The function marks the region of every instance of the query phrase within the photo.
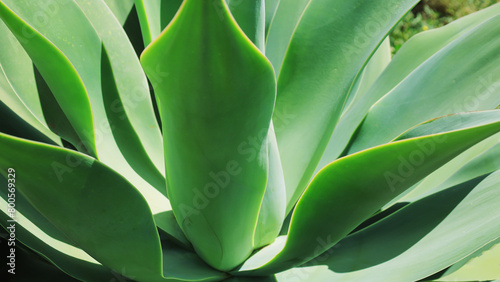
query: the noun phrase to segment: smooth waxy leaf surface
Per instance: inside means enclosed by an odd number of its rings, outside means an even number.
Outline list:
[[[461,104],[462,98],[456,97],[457,93],[470,96],[466,99],[472,99],[474,92],[463,91],[463,87],[456,84],[441,85],[442,89],[438,96],[433,88],[428,98],[422,100],[422,86],[428,83],[424,75],[425,71],[418,67],[431,64],[439,66],[432,75],[433,80],[440,79],[445,82],[456,78],[452,76],[448,77],[449,71],[455,69],[457,64],[468,69],[463,71],[471,74],[475,73],[473,62],[477,61],[477,56],[462,56],[456,61],[444,64],[440,56],[436,56],[442,49],[485,21],[500,12],[500,5],[493,6],[455,21],[444,27],[421,33],[411,38],[396,54],[384,72],[369,90],[364,93],[357,103],[353,103],[344,113],[332,136],[332,141],[326,151],[332,159],[340,156],[358,126],[363,120],[370,109],[376,102],[387,94],[401,82],[405,80],[415,81],[419,80],[414,88],[408,87],[399,88],[399,92],[411,92],[406,99],[415,100],[415,105],[422,105],[422,111],[411,108],[411,112],[419,112],[428,113],[426,103],[432,104],[435,99],[441,99],[457,105]],[[434,113],[426,119],[457,112],[474,110],[470,108],[455,108],[455,111],[443,111]],[[408,128],[425,120],[425,118],[413,124],[408,125],[386,141],[395,137]],[[469,79],[475,77],[481,81],[481,76],[470,75]],[[490,40],[488,38],[482,38],[483,43]],[[494,95],[490,95],[489,99],[494,99]],[[469,50],[463,51],[471,54]],[[482,43],[477,42],[479,47]],[[487,89],[490,86],[484,85]],[[468,60],[467,64],[464,60]]]
[[[339,136],[339,132],[343,131],[336,128],[341,127],[344,120],[344,116],[350,107],[351,106],[363,101],[364,94],[366,93],[383,72],[391,60],[390,39],[386,38],[368,62],[363,71],[358,77],[348,98],[340,120],[332,135],[323,155],[316,169],[315,173],[319,172],[319,170],[339,157],[340,151],[345,145],[342,141],[343,136]],[[355,125],[352,130],[354,131]]]
[[[50,131],[44,117],[39,99],[37,94],[37,90],[33,72],[33,63],[15,37],[4,23],[0,20],[0,35],[4,40],[0,47],[0,77],[0,86],[2,90],[0,98],[8,107],[12,109],[21,117],[32,126],[55,142],[60,144],[60,138]]]
[[[266,0],[265,3],[265,36],[267,39],[267,33],[268,35],[270,25],[275,15],[277,7],[280,1],[281,0]]]
[[[163,30],[171,21],[172,20],[179,9],[183,1],[184,0],[171,0],[169,1],[161,1],[161,29]]]
[[[242,32],[233,20],[223,0],[206,1],[187,0],[173,21],[155,42],[144,51],[141,61],[154,87],[158,99],[163,128],[168,194],[177,220],[196,251],[211,266],[223,270],[230,270],[245,260],[254,247],[253,236],[267,181],[268,161],[267,136],[275,98],[275,85],[273,69],[268,61]],[[158,70],[169,75],[163,79],[157,80],[151,70]]]
[[[421,181],[386,205],[383,209],[385,209],[397,202],[412,202],[445,189],[472,179],[495,171],[500,169],[500,162],[498,158],[500,147],[500,134],[496,134],[475,145],[445,165],[438,169]]]
[[[311,1],[302,15],[289,44],[278,79],[276,104],[273,119],[287,187],[287,212],[291,209],[308,184],[329,141],[335,125],[342,112],[344,104],[356,78],[374,51],[401,17],[418,1],[414,0],[396,1]],[[280,6],[288,2],[284,1]]]
[[[0,139],[0,148],[2,152],[0,163],[1,167],[13,167],[21,177],[16,177],[16,188],[37,210],[79,247],[103,264],[118,272],[125,268],[129,274],[141,279],[161,277],[161,247],[151,212],[146,202],[139,192],[121,176],[93,158],[68,150],[31,142],[1,134]],[[2,174],[7,178],[7,173],[3,170]],[[35,163],[33,155],[38,159]],[[25,174],[29,171],[29,177]]]
[[[500,47],[500,14],[485,21],[447,45],[410,74],[385,96],[372,107],[362,124],[348,153],[354,152],[389,141],[410,127],[429,119],[448,114],[466,111],[494,109],[500,101],[500,97],[495,95],[500,87],[500,58],[497,51]],[[476,56],[466,56],[473,51]]]
[[[500,211],[498,203],[500,199],[500,173],[496,172],[483,180],[477,179],[437,193],[409,205],[383,220],[340,241],[337,245],[303,267],[277,274],[280,281],[294,278],[298,281],[365,281],[398,281],[402,280],[415,281],[429,276],[447,267],[494,240],[500,236],[500,227],[497,223],[500,218]]]
[[[123,26],[128,16],[134,5],[134,0],[104,0],[105,3],[113,13],[113,14],[119,22]]]
[[[96,152],[94,130],[92,112],[89,99],[87,95],[87,91],[79,74],[68,58],[50,41],[35,28],[38,25],[48,24],[40,20],[33,27],[21,19],[17,13],[29,13],[33,10],[34,6],[29,4],[25,1],[17,1],[13,3],[9,1],[0,2],[0,16],[5,23],[17,38],[23,47],[28,53],[54,94],[57,101],[73,127],[75,128],[80,140],[69,140],[76,147],[96,157]],[[43,15],[45,20],[49,19],[45,10]],[[20,6],[27,9],[21,11]],[[53,9],[49,5],[45,9]],[[64,136],[64,131],[60,134]]]
[[[125,177],[139,189],[147,199],[154,213],[170,209],[168,200],[157,191],[131,168],[122,154],[113,135],[111,127],[108,121],[106,109],[122,118],[125,113],[138,134],[145,149],[149,154],[151,159],[162,171],[163,163],[161,153],[161,141],[157,124],[152,109],[146,78],[125,33],[110,11],[102,1],[64,1],[60,0],[44,1],[14,1],[6,0],[10,7],[16,7],[15,11],[25,22],[30,24],[48,40],[66,57],[77,72],[85,86],[92,108],[94,127],[91,131],[80,130],[75,126],[68,128],[80,136],[91,133],[95,135],[97,151],[100,161],[111,167]],[[105,105],[103,100],[101,80],[101,50],[103,42],[108,50],[123,108],[116,108],[117,104]],[[40,54],[38,43],[33,50],[26,50],[31,57],[36,55],[44,59],[51,57],[46,54]],[[72,106],[84,109],[84,104],[76,103],[73,96],[65,95],[72,92],[59,91],[61,95],[73,102]],[[58,106],[65,112],[72,109],[65,109],[66,105],[59,103],[52,104],[49,100],[48,105]],[[76,87],[75,83],[65,79],[65,83],[72,89]],[[54,67],[53,62],[45,60],[41,62],[48,67]],[[78,113],[78,111],[71,111],[67,118]],[[60,85],[57,75],[51,78]],[[77,119],[82,122],[86,119],[79,115]],[[156,188],[164,192],[164,186]],[[55,97],[56,89],[51,89]]]
[[[270,262],[257,269],[253,273],[266,273],[280,271],[314,258],[332,246],[387,203],[408,188],[476,143],[500,131],[500,110],[467,114],[464,118],[470,121],[466,126],[451,128],[460,130],[436,133],[443,129],[440,125],[456,121],[460,115],[446,117],[427,123],[415,128],[409,133],[413,138],[380,146],[342,158],[330,164],[318,173],[300,199],[293,213],[285,246]],[[318,218],[331,223],[326,225],[317,225]],[[264,260],[270,255],[263,252],[262,257],[257,256],[256,260]],[[425,134],[429,132],[433,134],[417,137],[417,133]],[[317,247],[319,238],[325,243]],[[370,170],[362,169],[370,166]]]
[[[269,161],[267,185],[259,214],[259,217],[255,232],[254,241],[255,249],[273,242],[279,233],[286,214],[286,191],[282,167],[273,125],[272,121],[268,135],[268,159]],[[265,14],[263,2],[259,1],[253,2],[251,1],[243,2],[235,0],[233,1],[226,1],[231,12],[240,27],[248,37],[259,49],[263,54],[265,46],[264,18]]]
[[[1,194],[1,204],[0,223],[5,229],[11,225],[11,215],[16,221],[16,228],[15,233],[17,241],[22,243],[37,253],[41,255],[53,264],[72,277],[85,280],[108,280],[113,278],[112,271],[100,264],[82,250],[72,245],[73,243],[61,231],[56,228],[27,201],[22,194],[16,191],[15,196],[15,211],[9,209],[8,202],[8,195],[12,193],[6,189],[2,189]],[[2,175],[0,175],[0,182],[4,187],[8,187],[7,179]],[[19,171],[15,171],[16,179],[29,176]],[[15,181],[10,183],[16,185]]]
[[[266,55],[272,63],[277,75],[279,75],[284,57],[290,41],[298,22],[310,0],[299,0],[295,1],[270,1],[273,2],[278,2],[273,5],[276,5],[275,10],[271,15],[266,16],[273,19],[268,21],[268,33],[266,39]]]
[[[163,174],[164,166],[161,134],[154,114],[146,78],[127,36],[119,24],[113,18],[110,10],[100,1],[83,1],[77,0],[77,2],[93,25],[101,39],[106,52],[102,52],[100,62],[103,102],[107,119],[117,145],[125,158],[135,171],[162,193],[166,193]]]
[[[250,40],[263,52],[265,47],[265,5],[264,0],[247,1],[233,0],[226,0],[227,3],[232,15],[236,20],[241,29],[242,29]]]
[[[144,46],[148,46],[151,42],[157,38],[161,31],[161,4],[166,1],[156,0],[135,0],[135,5],[139,18],[144,44]]]
[[[110,107],[106,107],[106,114],[115,139],[120,150],[124,156],[139,175],[140,175],[166,197],[165,179],[150,158],[142,145],[141,141],[129,119],[124,115],[116,115],[116,112]],[[103,46],[102,55],[102,63],[101,67],[102,77],[103,99],[105,105],[113,105],[123,109],[123,105],[121,101],[118,88],[115,81],[112,67],[106,50]],[[157,144],[159,149],[156,150],[162,154],[161,144]],[[161,138],[158,134],[158,140]]]

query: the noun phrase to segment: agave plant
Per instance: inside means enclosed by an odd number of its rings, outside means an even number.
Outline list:
[[[500,110],[494,110],[500,103],[500,5],[495,5],[440,28],[421,33],[408,41],[392,59],[387,35],[418,0],[183,0],[0,0],[0,108],[1,223],[6,232],[9,277],[21,281],[217,281],[221,280],[320,281],[414,281],[427,278],[442,281],[489,280],[499,279],[500,233]]]

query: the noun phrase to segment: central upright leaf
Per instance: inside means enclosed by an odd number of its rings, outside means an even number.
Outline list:
[[[254,247],[253,237],[267,181],[268,158],[267,137],[275,100],[275,79],[273,68],[267,60],[243,33],[236,24],[223,0],[186,0],[177,15],[163,33],[144,52],[141,59],[143,66],[153,85],[158,101],[163,127],[168,193],[177,221],[199,255],[212,266],[221,270],[229,270],[241,263],[249,256]]]

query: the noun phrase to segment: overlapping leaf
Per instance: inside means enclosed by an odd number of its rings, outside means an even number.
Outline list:
[[[429,119],[443,115],[466,111],[494,109],[500,101],[500,97],[494,94],[500,89],[500,58],[497,51],[500,47],[500,12],[495,16],[482,22],[441,49],[412,72],[393,89],[372,107],[363,122],[349,151],[351,153],[389,141],[410,127]],[[413,41],[420,46],[424,46],[425,41]],[[469,56],[473,49],[475,56]],[[389,66],[387,70],[397,71]],[[394,58],[393,62],[402,62]],[[500,9],[500,4],[494,8]],[[398,70],[398,75],[404,71]],[[405,56],[412,56],[408,52]]]
[[[57,101],[73,127],[74,127],[80,140],[69,140],[76,147],[92,155],[96,156],[97,152],[95,143],[94,128],[92,112],[86,88],[81,77],[69,58],[58,49],[53,43],[40,33],[38,29],[27,24],[15,13],[35,14],[33,6],[24,1],[17,1],[9,6],[6,5],[9,1],[0,2],[0,16],[5,23],[11,30],[28,53],[40,72],[44,77],[47,83],[52,90]],[[54,9],[54,7],[59,10],[59,6],[53,6],[49,5],[45,5],[44,17],[45,21],[37,21],[38,25],[50,25],[46,11]],[[23,3],[26,7],[22,10],[19,10]],[[60,135],[65,136],[64,131]],[[85,40],[82,36],[81,40]]]
[[[479,40],[482,42],[474,42],[473,39],[460,38],[485,21],[495,15],[500,13],[500,4],[488,8],[455,21],[444,27],[421,33],[412,38],[400,49],[384,72],[369,90],[360,99],[345,111],[331,138],[337,142],[331,144],[327,151],[331,158],[336,158],[341,154],[358,126],[363,120],[370,109],[377,101],[393,90],[402,93],[407,92],[405,98],[415,102],[405,102],[405,104],[414,105],[410,111],[404,111],[404,113],[430,113],[426,106],[428,104],[435,104],[434,100],[444,96],[443,102],[448,100],[448,104],[455,104],[452,110],[447,104],[441,111],[433,113],[424,118],[416,120],[414,124],[406,124],[404,129],[400,129],[392,136],[386,136],[385,141],[389,141],[408,128],[422,121],[442,115],[463,111],[475,110],[469,107],[458,107],[463,99],[455,96],[458,92],[462,96],[468,96],[471,101],[474,96],[481,97],[487,96],[473,91],[464,91],[463,87],[453,83],[441,84],[443,82],[455,80],[460,81],[450,74],[450,70],[454,70],[457,65],[467,68],[463,71],[471,76],[467,78],[479,82],[486,88],[479,90],[482,92],[488,89],[490,81],[485,84],[480,75],[475,75],[477,70],[472,69],[473,63],[478,59],[474,56],[470,56],[471,51],[466,50],[462,43],[455,43],[457,51],[461,49],[468,54],[445,64],[440,56],[434,56],[439,53],[446,55],[450,49],[449,45],[458,40],[462,42],[468,41],[476,46],[472,49],[476,55],[477,46],[481,46],[491,38],[484,37]],[[426,90],[421,88],[427,84],[427,79],[440,80],[437,88],[427,92],[428,98],[422,100],[422,95]],[[435,68],[432,74],[424,75],[428,71],[418,66],[438,65],[442,67]],[[414,81],[415,87],[398,85],[405,80]],[[415,105],[421,105],[422,111],[416,110]],[[395,100],[401,94],[391,94]],[[486,100],[494,100],[494,94]],[[439,95],[435,94],[440,87]],[[388,130],[385,126],[382,130]],[[388,110],[389,114],[393,110]],[[446,50],[440,50],[446,47]],[[380,144],[381,140],[376,143]]]
[[[0,133],[0,148],[2,152],[0,163],[2,167],[13,167],[16,172],[16,188],[27,200],[37,210],[76,245],[84,250],[101,263],[118,272],[125,268],[130,275],[143,279],[162,276],[160,243],[151,212],[146,202],[139,192],[121,176],[96,160],[76,152],[18,139]],[[7,177],[7,171],[2,171],[2,176]]]
[[[169,198],[172,204],[177,221],[199,255],[213,267],[223,270],[229,270],[244,261],[254,248],[253,236],[266,186],[268,165],[268,133],[275,97],[275,85],[273,69],[268,61],[240,30],[233,20],[223,0],[204,1],[200,0],[186,0],[173,21],[155,42],[144,51],[141,61],[154,87],[158,100],[163,127],[164,145]],[[158,70],[169,75],[163,79],[157,80],[151,70]]]
[[[459,185],[422,199],[405,207],[396,213],[377,223],[340,241],[336,246],[302,267],[278,274],[278,280],[288,281],[292,279],[299,281],[365,281],[398,281],[402,280],[415,281],[429,276],[447,267],[494,240],[500,236],[500,227],[497,223],[500,218],[499,202],[500,198],[500,172],[495,172],[486,178],[482,178]]]
[[[316,1],[312,0],[307,6],[294,32],[286,53],[278,78],[276,107],[273,116],[280,154],[283,166],[287,191],[287,212],[291,209],[307,185],[329,141],[335,125],[342,112],[344,104],[356,78],[374,51],[401,17],[417,2],[416,0],[394,1]],[[281,4],[288,3],[284,0]]]
[[[286,243],[282,250],[270,248],[270,252],[255,255],[255,260],[263,262],[264,265],[251,272],[257,274],[281,271],[314,258],[331,247],[392,199],[435,170],[474,144],[500,131],[500,111],[490,111],[445,117],[419,126],[407,133],[412,138],[380,146],[339,159],[326,167],[315,177],[298,202],[292,217]],[[442,124],[455,123],[451,131],[443,130]],[[317,225],[317,219],[332,224]],[[457,119],[468,120],[465,124],[456,123]],[[318,246],[318,239],[325,243]],[[251,262],[254,268],[256,262]],[[243,270],[249,270],[243,265]],[[419,136],[427,133],[431,135]],[[370,166],[370,170],[363,169]],[[273,259],[266,263],[269,258]]]

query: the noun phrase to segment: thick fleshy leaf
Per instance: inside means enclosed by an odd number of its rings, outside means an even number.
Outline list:
[[[333,157],[337,157],[341,155],[358,126],[363,120],[370,108],[381,98],[388,93],[415,71],[418,72],[420,65],[439,59],[432,56],[458,38],[489,18],[500,12],[500,5],[496,5],[455,21],[441,28],[436,29],[421,33],[413,37],[398,51],[385,71],[369,90],[359,100],[359,102],[354,104],[345,111],[331,138],[336,142],[328,149],[328,153]],[[464,59],[468,58],[472,61],[476,61],[476,57],[466,56],[448,65],[437,69],[436,77],[444,77],[449,68],[453,68],[458,62],[462,63]],[[455,95],[453,85],[448,90],[441,93],[450,93],[448,95]],[[448,114],[451,112],[445,112],[428,118],[428,119],[442,115]],[[406,91],[410,88],[405,88],[400,91]],[[419,84],[425,84],[428,82],[419,82]],[[475,73],[471,69],[469,73]],[[434,64],[441,64],[438,61]],[[463,90],[460,87],[455,89]],[[418,95],[414,97],[422,97]],[[448,100],[453,99],[452,96]],[[421,101],[429,101],[425,99]]]
[[[55,97],[71,124],[75,128],[80,140],[69,140],[76,147],[96,157],[96,150],[93,121],[92,112],[89,99],[87,95],[87,91],[79,74],[68,58],[49,40],[36,29],[21,19],[18,14],[23,4],[31,9],[23,9],[21,13],[30,13],[35,14],[32,10],[33,6],[25,1],[16,1],[12,4],[11,1],[0,2],[0,16],[5,23],[13,33],[27,52],[51,89]],[[45,21],[38,20],[38,25],[47,24],[48,17],[45,11],[53,9],[60,9],[58,5],[52,6],[48,3],[45,7],[43,14]]]
[[[158,134],[157,124],[153,114],[144,109],[151,107],[147,83],[145,77],[130,45],[119,24],[102,1],[83,1],[78,4],[74,1],[55,0],[49,1],[18,1],[6,0],[2,3],[9,3],[24,21],[32,25],[37,31],[41,33],[66,56],[80,76],[87,90],[88,97],[91,103],[93,118],[95,122],[93,131],[96,141],[97,152],[100,161],[111,167],[125,177],[143,193],[154,213],[171,209],[168,200],[141,177],[132,169],[120,151],[112,132],[106,113],[106,107],[110,108],[118,115],[127,114],[135,130],[153,137],[154,131]],[[101,53],[102,43],[99,35],[101,35],[109,53],[115,76],[118,80],[118,85],[120,92],[124,109],[117,109],[115,104],[109,105],[104,105],[101,86]],[[162,157],[157,153],[152,153],[150,159],[162,166]],[[92,10],[92,24],[82,9],[88,12],[93,5],[100,5],[97,10]],[[144,141],[145,150],[149,152],[148,142],[159,142],[158,137]],[[53,65],[50,61],[45,63],[50,67]],[[102,14],[111,16],[97,17]],[[43,54],[43,58],[48,58],[47,54]],[[150,146],[158,150],[158,146]],[[136,113],[129,114],[135,109]],[[162,191],[165,187],[159,187]],[[78,132],[76,126],[74,130]]]
[[[73,144],[78,144],[83,142],[62,109],[52,91],[36,67],[33,66],[36,85],[38,92],[38,96],[46,122],[52,131],[57,134],[64,140],[68,141]],[[80,151],[82,149],[77,147]]]
[[[125,22],[134,5],[134,0],[104,0],[104,1],[121,25],[124,25]]]
[[[500,163],[498,159],[498,154],[500,154],[500,134],[496,134],[472,147],[437,170],[390,202],[383,209],[385,210],[397,202],[412,202],[434,193],[464,182],[482,175],[484,175],[500,169]]]
[[[76,1],[93,25],[103,42],[106,52],[102,52],[101,67],[101,78],[103,99],[107,117],[115,140],[123,155],[134,170],[158,190],[166,195],[165,181],[163,176],[164,166],[161,134],[154,113],[146,77],[122,27],[114,20],[109,9],[100,1]]]
[[[139,19],[142,32],[143,42],[144,40],[144,46],[148,46],[151,42],[157,38],[161,31],[161,0],[135,0],[135,5]]]
[[[410,74],[372,107],[363,122],[349,151],[350,153],[390,141],[405,130],[419,123],[432,118],[448,114],[467,111],[493,109],[500,101],[500,97],[496,94],[500,88],[500,57],[497,51],[500,47],[500,14],[485,21],[447,45],[426,61]],[[474,56],[469,55],[474,52]]]
[[[284,180],[283,172],[273,125],[272,121],[268,135],[268,156],[269,163],[267,184],[261,208],[259,213],[259,217],[255,232],[254,241],[255,248],[259,248],[274,241],[281,229],[282,224],[286,214],[286,190]],[[263,1],[253,1],[242,2],[238,0],[226,0],[232,14],[240,27],[261,52],[264,52],[265,44],[265,37],[264,27],[265,15],[264,11],[265,7]]]
[[[114,137],[120,150],[131,166],[139,174],[160,192],[166,196],[165,179],[150,158],[142,145],[141,141],[129,119],[126,115],[116,115],[116,112],[110,107],[106,107],[106,114]],[[123,109],[124,107],[121,101],[118,88],[115,80],[112,67],[106,50],[103,45],[102,56],[102,63],[101,67],[103,91],[103,100],[105,105],[114,105],[118,108]],[[161,144],[158,144],[159,153],[163,153]]]
[[[255,249],[264,246],[273,242],[280,233],[286,214],[286,191],[282,167],[275,136],[274,129],[271,122],[271,127],[268,136],[269,160],[269,168],[266,188],[259,215],[254,237]]]
[[[387,203],[408,188],[476,143],[500,131],[500,111],[490,111],[488,112],[470,113],[476,118],[466,117],[471,122],[462,127],[452,127],[450,131],[443,133],[442,124],[449,124],[447,120],[456,121],[459,115],[446,117],[421,125],[422,129],[416,127],[411,138],[383,145],[342,158],[332,163],[319,172],[315,177],[298,202],[292,217],[286,243],[282,250],[270,262],[252,272],[259,274],[281,271],[312,259],[331,247]],[[332,224],[318,225],[318,220],[332,222]],[[317,247],[319,237],[325,243]],[[425,134],[430,132],[432,135],[418,136],[417,132]],[[264,258],[269,255],[263,252]]]
[[[58,145],[54,142],[44,134],[39,131],[27,122],[22,118],[14,111],[4,104],[4,102],[0,100],[0,120],[9,122],[0,122],[0,132],[18,137],[23,138],[30,140],[37,141],[49,144]],[[0,85],[1,83],[1,77],[0,79]]]
[[[27,211],[26,216],[24,212],[27,202],[21,201],[17,201],[20,195],[19,192],[16,196],[15,231],[16,241],[23,244],[46,259],[51,263],[69,275],[77,279],[89,281],[109,281],[118,274],[108,268],[103,266],[87,254],[82,250],[67,243],[59,240],[52,236],[67,238],[63,234],[37,212]],[[12,224],[7,207],[6,195],[2,195],[1,203],[0,223],[5,229]],[[5,181],[4,177],[0,176],[1,179]]]
[[[163,30],[171,21],[172,20],[179,9],[183,1],[184,0],[169,0],[167,1],[161,1],[161,30]]]
[[[215,270],[206,264],[196,253],[184,250],[176,246],[168,246],[163,249],[164,275],[167,278],[174,279],[173,281],[220,281],[228,276],[226,273]]]
[[[401,17],[415,4],[418,0],[390,1],[373,1],[367,0],[355,1],[320,0],[322,1],[311,1],[304,12],[293,34],[278,78],[277,97],[273,119],[287,187],[287,212],[291,209],[304,190],[313,174],[328,143],[355,80],[373,53]]]
[[[339,123],[340,125],[342,123],[343,117],[351,105],[356,104],[360,101],[364,94],[373,84],[385,69],[391,60],[390,39],[386,38],[368,62],[361,74],[357,78],[356,82],[348,98]],[[319,172],[319,170],[339,157],[339,147],[342,143],[338,141],[342,138],[338,136],[339,130],[336,128],[333,133],[320,161],[316,169],[315,173]]]
[[[366,65],[363,70],[357,78],[355,83],[346,101],[343,114],[349,106],[359,101],[363,94],[369,89],[382,73],[390,62],[391,60],[391,51],[390,40],[388,36],[377,49]]]
[[[204,1],[200,0],[186,0],[173,21],[155,42],[144,51],[141,61],[154,87],[158,98],[163,128],[168,193],[177,221],[199,255],[213,267],[223,270],[232,269],[250,255],[253,248],[253,235],[266,186],[268,165],[267,135],[275,98],[275,85],[273,69],[266,59],[241,31],[233,20],[223,0]],[[158,70],[170,75],[164,79],[155,81],[154,73],[148,70]]]
[[[297,281],[417,281],[442,270],[492,241],[500,237],[500,211],[498,203],[500,199],[500,172],[496,172],[482,181],[476,187],[476,180],[442,191],[411,204],[379,222],[344,239],[331,249],[302,267],[278,274],[278,280],[289,281],[293,278]]]
[[[419,193],[419,195],[415,197],[411,197],[416,195],[409,194],[407,198],[408,201],[414,201],[423,197],[426,195],[432,194],[442,190],[446,188],[468,180],[500,169],[500,143],[496,145],[485,152],[479,155],[475,158],[470,161],[465,165],[457,170],[453,175],[437,186],[430,189],[425,193],[423,195]]]
[[[3,21],[0,21],[0,35],[4,40],[0,47],[0,88],[2,89],[0,95],[0,100],[15,111],[21,117],[32,126],[55,142],[61,144],[60,138],[55,134],[51,132],[45,120],[37,93],[36,83],[34,78],[32,61],[23,49],[15,37],[10,31]]]
[[[250,40],[263,52],[265,47],[265,5],[264,0],[245,1],[237,0],[225,0],[233,16],[236,20],[241,29],[242,29]]]
[[[176,220],[172,210],[167,211],[163,212],[153,215],[157,226],[160,230],[164,231],[169,238],[177,243],[187,249],[192,249],[192,245],[185,236],[182,230],[179,226]]]
[[[0,167],[14,167],[16,176],[16,188],[36,209],[73,242],[101,263],[118,272],[125,268],[129,276],[134,276],[142,280],[161,277],[162,269],[161,246],[151,212],[146,202],[139,192],[121,176],[95,159],[73,151],[27,141],[0,134],[0,148],[3,153],[0,159]],[[1,171],[2,175],[7,178],[9,172]]]

